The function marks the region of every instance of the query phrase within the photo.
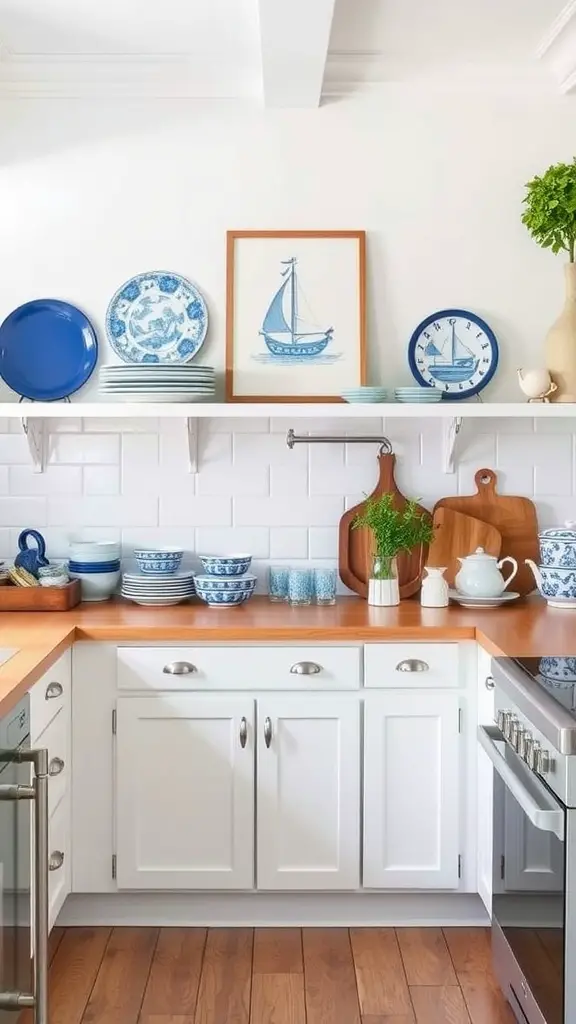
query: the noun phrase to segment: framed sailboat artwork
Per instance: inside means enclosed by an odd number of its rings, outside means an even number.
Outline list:
[[[365,383],[366,350],[365,337],[365,232],[359,231],[229,231],[227,237],[227,327],[226,396],[229,401],[266,402],[339,401],[343,389]]]

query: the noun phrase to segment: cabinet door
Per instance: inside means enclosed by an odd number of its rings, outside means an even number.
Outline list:
[[[257,784],[257,884],[259,889],[278,890],[354,890],[359,884],[360,816],[360,727],[359,702],[357,697],[307,696],[265,697],[258,701]]]
[[[365,704],[364,783],[364,886],[373,888],[438,889],[458,888],[459,830],[459,703],[457,694],[442,692],[433,693],[414,690],[410,692],[389,692],[367,696]]]
[[[477,874],[478,892],[491,918],[492,912],[493,866],[494,855],[493,808],[493,779],[494,773],[492,764],[482,747],[477,743]],[[479,647],[478,658],[478,725],[490,725],[494,720],[494,690],[490,689],[491,681],[490,671],[491,667],[491,656]]]
[[[254,827],[254,703],[248,698],[169,694],[162,697],[119,697],[117,704],[116,812],[117,816],[117,881],[120,888],[141,889],[250,889],[253,885]]]

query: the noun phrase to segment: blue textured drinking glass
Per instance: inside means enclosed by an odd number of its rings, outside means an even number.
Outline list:
[[[314,592],[317,605],[332,605],[336,603],[336,582],[337,584],[336,571],[334,568],[314,568]]]
[[[301,568],[290,569],[288,581],[288,600],[291,605],[310,605],[312,598],[312,575],[309,569]]]
[[[288,598],[288,590],[289,568],[286,566],[270,566],[269,571],[269,600],[272,602],[286,602]]]

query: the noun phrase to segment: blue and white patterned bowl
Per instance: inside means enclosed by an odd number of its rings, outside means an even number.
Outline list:
[[[252,556],[245,554],[220,556],[214,555],[198,555],[203,566],[205,572],[211,576],[224,577],[235,577],[240,576],[247,572],[251,564]]]
[[[232,606],[241,604],[251,597],[256,585],[256,577],[251,575],[235,578],[216,577],[203,575],[195,577],[196,594],[210,606]]]
[[[540,565],[540,580],[538,584],[538,588],[542,596],[549,599],[559,598],[576,600],[576,569],[563,569],[547,567]]]
[[[544,657],[539,660],[539,673],[549,681],[553,681],[554,685],[558,685],[571,686],[576,684],[576,657]]]
[[[177,572],[183,557],[183,550],[175,548],[167,547],[168,548],[146,549],[140,549],[134,550],[134,556],[141,572],[150,575],[170,575]]]

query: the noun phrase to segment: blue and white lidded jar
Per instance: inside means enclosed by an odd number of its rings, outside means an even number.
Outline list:
[[[561,569],[576,569],[576,522],[568,521],[561,527],[557,527],[544,530],[539,534],[540,550],[540,566]]]

